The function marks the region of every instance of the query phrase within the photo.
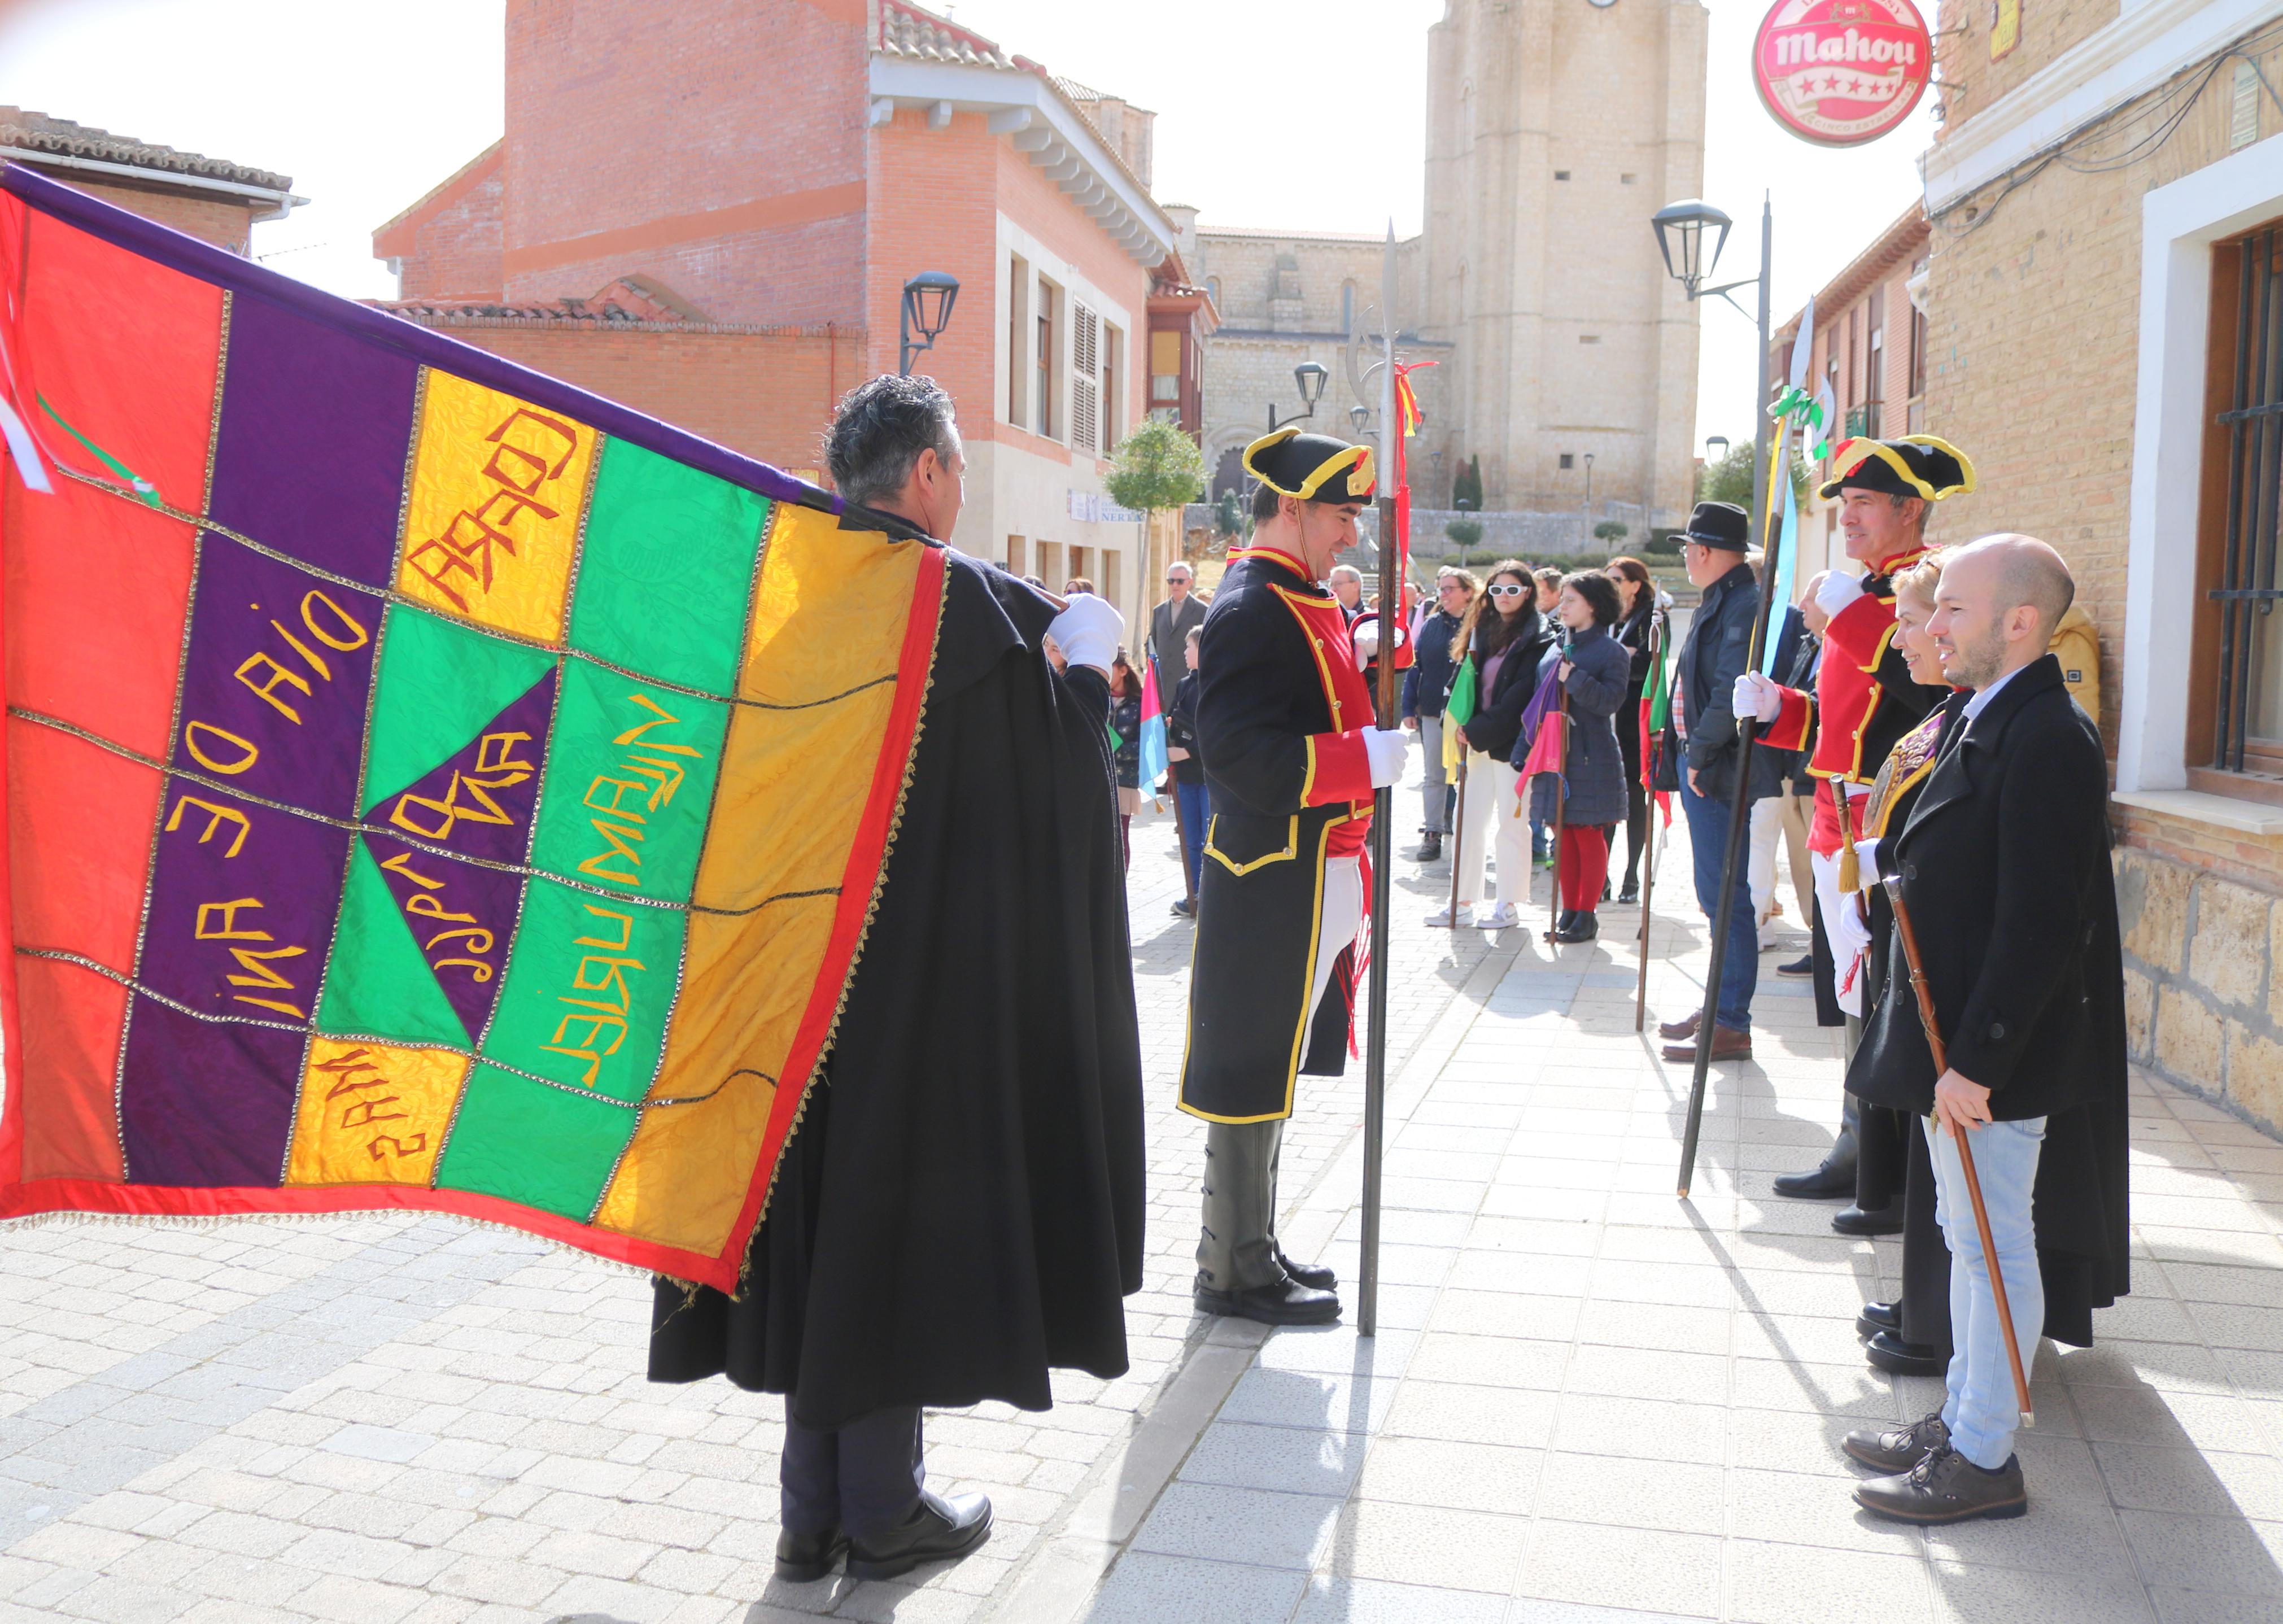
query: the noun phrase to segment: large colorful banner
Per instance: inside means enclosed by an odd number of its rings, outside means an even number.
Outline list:
[[[323,294],[12,166],[0,175],[0,389],[14,418],[1,518],[10,947],[0,973],[6,1096],[0,1108],[0,1218],[56,1212],[197,1215],[417,1207],[503,1223],[674,1277],[729,1287],[853,974],[911,758],[942,599],[941,552],[845,519],[834,497],[769,468],[397,318]]]

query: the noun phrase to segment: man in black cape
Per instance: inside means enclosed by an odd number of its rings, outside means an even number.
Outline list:
[[[884,1578],[974,1549],[989,1531],[990,1503],[980,1495],[946,1499],[925,1489],[919,1409],[999,1400],[1032,1410],[1050,1406],[1049,1368],[1076,1368],[1106,1380],[1128,1369],[1122,1298],[1142,1285],[1144,1166],[1138,1030],[1107,733],[1108,670],[1121,626],[1102,597],[1075,597],[1064,611],[1006,573],[952,552],[934,664],[900,826],[835,1042],[783,1153],[767,1215],[753,1235],[738,1296],[658,1282],[651,1347],[651,1378],[678,1383],[713,1376],[787,1397],[778,1574],[799,1581],[824,1578],[845,1552],[851,1578]],[[964,465],[950,398],[928,379],[879,377],[843,401],[827,446],[833,480],[853,505],[849,527],[936,537],[951,533]],[[1068,664],[1059,672],[1044,648],[1050,634]]]
[[[1942,1409],[1905,1428],[1850,1433],[1843,1445],[1852,1457],[1889,1474],[1857,1485],[1856,1501],[1876,1514],[1922,1525],[2023,1513],[2028,1495],[2012,1441],[2020,1417],[1991,1270],[1999,1270],[2024,1368],[2031,1365],[2046,1313],[2039,1250],[2065,1249],[2094,1261],[2118,1292],[2130,1258],[2126,1185],[2126,1075],[2121,956],[2106,814],[2107,770],[2096,728],[2070,699],[2047,645],[2075,591],[2065,566],[2051,547],[2022,535],[1989,536],[1946,557],[1929,629],[1956,692],[1944,704],[1930,769],[1905,824],[1868,854],[1892,873],[1907,908],[1947,1062],[1937,1069],[1921,1020],[1898,923],[1888,943],[1885,980],[1846,1080],[1859,1098],[1923,1119],[1950,1253],[1953,1352]],[[1996,1257],[1985,1258],[1959,1146],[1969,1142]],[[2046,1146],[2072,1144],[2079,1176],[2059,1187],[2038,1175]]]

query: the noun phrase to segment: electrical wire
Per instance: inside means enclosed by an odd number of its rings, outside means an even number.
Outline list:
[[[2248,64],[2271,101],[2283,112],[2283,100],[2256,59],[2283,43],[2283,22],[2276,22],[2242,36],[2207,61],[2178,73],[2162,87],[2131,103],[2099,113],[2003,173],[1929,215],[1930,222],[1942,224],[1952,241],[1961,240],[1989,223],[2006,199],[2055,165],[2080,174],[2113,173],[2148,160],[2169,144],[2228,62],[2240,59]],[[2103,157],[2077,156],[2106,137],[2119,120],[2154,115],[2156,123],[2120,151]],[[1974,211],[1962,224],[1952,225],[1949,217],[1967,207]],[[1977,203],[1991,187],[1999,188],[1995,195]]]

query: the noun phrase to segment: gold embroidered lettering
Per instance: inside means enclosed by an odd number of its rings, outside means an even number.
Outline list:
[[[184,808],[194,806],[209,814],[207,823],[199,836],[199,843],[206,843],[226,819],[238,825],[229,849],[224,853],[225,859],[234,858],[243,847],[250,832],[250,821],[240,812],[231,808],[185,794],[179,798],[165,826],[167,832],[180,829]]]

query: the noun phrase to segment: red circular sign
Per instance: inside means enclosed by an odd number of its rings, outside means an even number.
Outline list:
[[[1792,133],[1816,144],[1845,147],[1874,140],[1897,126],[1917,105],[1929,81],[1933,54],[1929,30],[1911,0],[1778,0],[1764,19],[1754,44],[1754,85],[1772,115]]]

